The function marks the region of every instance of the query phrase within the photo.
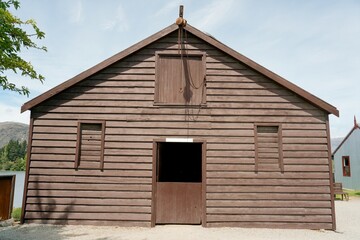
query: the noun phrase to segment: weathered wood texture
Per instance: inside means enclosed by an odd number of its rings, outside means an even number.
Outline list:
[[[331,201],[326,123],[327,113],[312,105],[302,98],[199,39],[188,33],[186,46],[188,54],[193,51],[206,53],[206,106],[176,107],[154,105],[155,81],[155,51],[177,53],[177,34],[173,33],[151,44],[33,108],[31,113],[34,118],[29,180],[25,218],[25,222],[70,223],[95,223],[137,226],[151,226],[152,167],[153,139],[170,137],[190,137],[206,141],[206,219],[206,226],[273,227],[285,228],[332,228]],[[106,121],[104,160],[104,171],[93,169],[74,169],[78,120]],[[277,168],[255,171],[254,125],[263,123],[282,125],[283,173]]]
[[[156,223],[163,224],[163,223],[172,224],[201,224],[201,183],[177,183],[157,182],[157,188],[156,186],[157,196],[156,219]]]
[[[76,155],[74,168],[97,169],[103,170],[104,148],[104,140],[105,122],[94,123],[96,122],[78,122],[77,137]]]
[[[206,95],[204,82],[205,80],[205,54],[195,55],[186,55],[186,62],[181,55],[156,54],[156,72],[155,93],[154,102],[158,104],[163,104],[198,105],[206,101],[205,95]]]
[[[10,219],[12,211],[13,205],[14,190],[15,184],[15,175],[10,175],[12,176],[0,176],[0,221]]]
[[[257,125],[254,127],[255,133],[255,172],[262,171],[283,171],[282,156],[283,151],[282,150],[282,137],[281,132],[282,134],[281,126]]]

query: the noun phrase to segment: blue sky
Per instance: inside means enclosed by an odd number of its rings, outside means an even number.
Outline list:
[[[185,6],[184,16],[191,25],[213,36],[230,47],[338,108],[340,112],[340,118],[330,116],[331,137],[343,137],[352,127],[354,114],[360,119],[360,1],[356,0],[306,0],[302,1],[282,0],[194,0],[174,1],[154,0],[150,1],[140,0],[125,1],[113,0],[22,0],[20,9],[13,13],[24,20],[31,18],[35,19],[39,27],[46,33],[46,37],[38,43],[47,47],[49,52],[33,51],[23,51],[22,56],[33,64],[36,70],[47,78],[43,84],[33,80],[16,77],[15,82],[28,86],[31,92],[29,98],[7,91],[0,91],[0,121],[16,121],[29,123],[29,111],[20,115],[20,108],[23,103],[134,44],[173,23],[177,17],[180,3]]]

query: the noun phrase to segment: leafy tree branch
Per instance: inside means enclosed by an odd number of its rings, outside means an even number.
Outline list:
[[[42,39],[45,37],[45,33],[40,30],[33,19],[27,20],[24,21],[13,15],[9,10],[12,6],[16,11],[20,6],[20,2],[17,0],[0,0],[0,86],[5,90],[9,90],[17,92],[24,95],[29,95],[29,89],[25,86],[18,86],[11,81],[5,73],[7,71],[11,71],[22,76],[28,77],[32,79],[36,79],[43,82],[45,78],[36,72],[31,63],[23,59],[19,54],[23,49],[35,49],[47,51],[46,47],[37,45],[32,38]],[[30,27],[33,33],[27,33],[23,28]]]

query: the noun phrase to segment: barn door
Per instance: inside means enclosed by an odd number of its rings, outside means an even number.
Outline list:
[[[156,206],[155,221],[156,224],[201,224],[201,211],[202,207],[201,203],[202,177],[202,143],[157,143],[156,180],[156,193],[155,202]]]
[[[11,214],[13,206],[13,201],[15,182],[15,175],[10,175],[12,176],[0,176],[0,221],[2,220],[6,220],[10,218],[11,218]]]

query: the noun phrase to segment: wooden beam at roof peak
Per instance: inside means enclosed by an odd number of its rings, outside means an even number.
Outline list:
[[[187,23],[187,22],[183,17],[184,9],[183,11],[184,7],[183,5],[180,5],[179,10],[179,17],[176,19],[175,23],[180,27],[185,27]]]
[[[179,10],[179,17],[182,18],[183,18],[183,12],[184,6],[182,5],[180,5]]]

